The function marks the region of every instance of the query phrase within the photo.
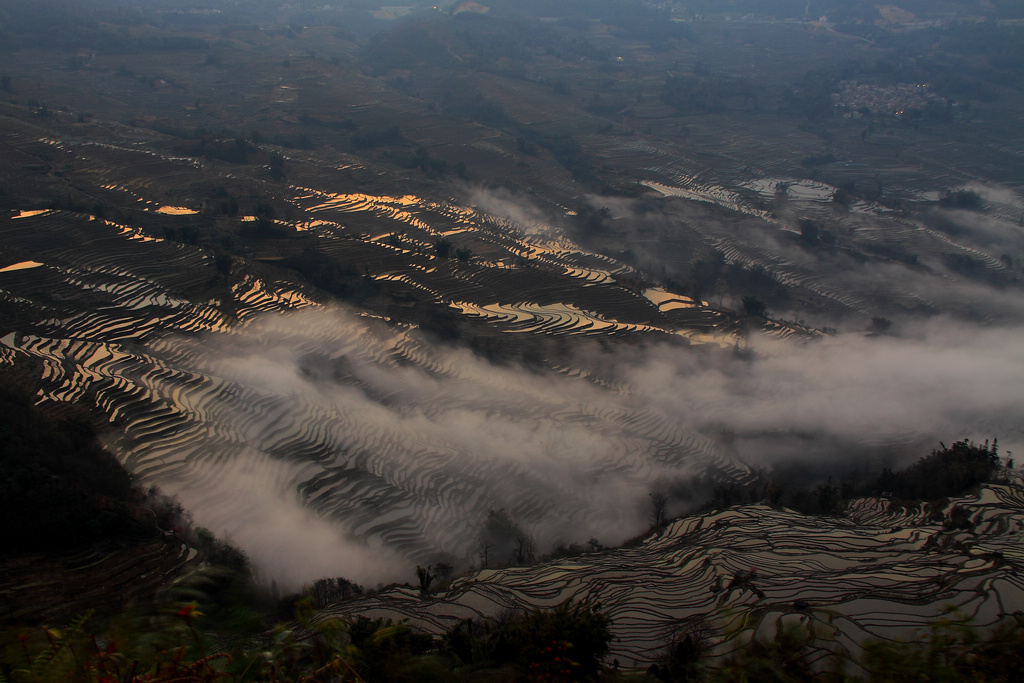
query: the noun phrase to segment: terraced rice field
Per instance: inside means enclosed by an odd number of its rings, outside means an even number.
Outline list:
[[[446,46],[460,64],[413,64],[400,78],[372,74],[353,38],[333,25],[281,32],[232,28],[210,37],[209,51],[144,54],[131,74],[120,55],[94,54],[83,68],[65,68],[63,54],[10,50],[10,98],[70,101],[52,112],[0,103],[0,364],[32,357],[41,369],[40,402],[81,402],[108,419],[107,442],[139,480],[178,494],[200,523],[238,543],[273,574],[280,558],[306,566],[280,583],[340,574],[365,583],[407,578],[414,564],[477,562],[480,526],[490,510],[504,509],[544,548],[593,536],[613,544],[645,527],[649,492],[678,482],[745,482],[753,476],[722,428],[696,422],[605,369],[620,358],[604,351],[705,345],[740,351],[744,324],[798,343],[821,334],[799,323],[739,320],[742,292],[721,281],[691,287],[692,298],[654,281],[687,283],[698,263],[719,259],[785,291],[785,316],[860,329],[875,316],[946,314],[976,322],[1019,322],[1020,197],[1002,186],[985,195],[985,215],[944,212],[935,205],[941,191],[993,178],[1019,185],[1020,145],[1010,136],[998,147],[977,129],[953,144],[953,126],[917,133],[894,123],[871,135],[833,119],[827,147],[847,160],[802,169],[800,156],[821,154],[822,138],[766,99],[753,110],[687,115],[660,96],[669,78],[704,61],[785,90],[808,68],[807,55],[824,65],[837,56],[868,63],[860,42],[799,30],[772,34],[773,60],[763,60],[756,41],[691,40],[679,55],[596,26],[583,28],[616,62],[538,51],[517,77],[476,70],[475,48]],[[953,605],[982,628],[1023,607],[1020,546],[1024,497],[1016,481],[949,504],[968,509],[972,529],[946,532],[925,509],[894,510],[880,500],[855,501],[846,518],[828,521],[756,504],[678,521],[632,547],[528,567],[489,569],[457,578],[445,593],[426,599],[403,587],[333,607],[322,615],[402,617],[433,634],[463,619],[581,599],[600,601],[615,623],[614,657],[626,668],[645,667],[680,633],[709,624],[720,655],[787,626],[814,630],[820,651],[856,652],[866,638],[905,637]],[[154,586],[190,559],[182,546],[156,543],[132,557],[104,551],[67,560],[81,597],[94,594],[100,581],[119,590]],[[605,205],[609,219],[586,249],[562,234],[581,213]],[[59,592],[25,565],[7,583],[49,608]],[[464,174],[439,179],[405,162],[416,147]],[[419,328],[439,319],[480,354],[436,344]],[[364,288],[363,309],[344,309],[310,283],[342,292],[338,280]],[[487,207],[496,181],[530,221],[524,226]],[[488,126],[459,108],[452,86],[500,113]],[[209,130],[246,143],[234,163],[217,157]],[[401,140],[366,150],[355,139],[395,126]],[[882,199],[834,202],[837,188],[851,182]],[[554,141],[582,150],[574,159],[556,158]],[[809,220],[823,237],[800,236]],[[438,255],[446,241],[456,259]]]
[[[577,358],[547,359],[559,401],[539,397],[510,370],[430,346],[413,326],[378,312],[357,316],[330,308],[327,297],[290,272],[237,257],[226,276],[209,250],[164,239],[163,233],[211,221],[202,201],[183,201],[191,187],[218,182],[275,191],[285,215],[273,223],[283,236],[260,246],[262,258],[280,260],[304,251],[326,255],[379,285],[384,299],[449,310],[480,338],[574,340],[671,341],[734,347],[740,334],[735,316],[667,289],[643,284],[643,275],[619,260],[580,248],[553,225],[523,226],[451,200],[349,189],[349,173],[374,174],[351,158],[289,152],[290,186],[268,184],[261,176],[242,182],[214,163],[156,152],[108,131],[85,142],[71,133],[33,137],[28,124],[9,129],[4,143],[27,159],[58,157],[73,168],[75,182],[124,210],[116,221],[66,209],[19,209],[4,216],[0,290],[4,359],[26,354],[43,361],[43,401],[83,401],[103,411],[113,428],[108,440],[135,475],[183,495],[224,497],[216,485],[247,461],[270,471],[281,484],[277,492],[333,526],[338,536],[366,547],[384,547],[412,562],[471,561],[479,526],[490,509],[505,508],[526,527],[546,530],[561,525],[614,542],[635,532],[642,513],[633,503],[609,511],[603,493],[613,486],[620,500],[643,501],[653,482],[700,479],[744,481],[748,467],[708,438],[620,386],[608,384]],[[830,187],[735,166],[705,167],[670,148],[632,142],[605,150],[644,172],[646,186],[672,201],[697,201],[746,221],[741,228],[724,222],[691,222],[689,228],[729,262],[762,269],[785,287],[807,290],[848,310],[872,316],[883,297],[907,308],[933,306],[941,288],[922,289],[914,280],[895,287],[865,280],[784,245],[797,217],[829,213]],[[999,259],[878,207],[856,205],[841,221],[852,238],[914,248],[915,252],[962,253],[996,270]],[[257,499],[225,502],[210,525],[259,513]],[[763,325],[768,335],[812,337],[815,331],[774,320]],[[784,185],[792,215],[774,216],[763,207]],[[462,260],[437,256],[440,239],[470,254]],[[241,231],[255,216],[218,220]],[[478,425],[479,439],[465,439],[464,424]],[[951,298],[958,283],[945,281]]]
[[[136,477],[183,497],[222,501],[202,522],[230,535],[232,520],[258,515],[262,500],[222,492],[238,466],[265,467],[280,484],[276,495],[295,501],[349,542],[386,549],[412,562],[467,559],[487,511],[503,507],[530,528],[551,528],[568,520],[583,535],[628,536],[644,514],[633,505],[608,510],[600,493],[612,486],[626,498],[642,501],[653,478],[746,479],[747,467],[654,406],[630,400],[626,387],[608,387],[579,364],[557,366],[558,399],[540,396],[511,369],[495,368],[469,355],[432,346],[409,324],[332,308],[323,294],[284,271],[236,258],[230,278],[219,271],[211,252],[133,226],[70,209],[17,210],[4,216],[0,269],[4,361],[26,354],[42,362],[41,401],[79,402],[98,408],[112,425],[106,440]],[[296,229],[309,247],[358,268],[366,277],[457,313],[482,334],[528,337],[612,337],[733,345],[737,334],[733,317],[665,290],[644,294],[617,281],[637,273],[615,259],[585,251],[550,228],[543,238],[478,210],[414,196],[346,194],[295,185],[287,199],[297,212],[277,225]],[[139,156],[137,149],[49,140],[31,142],[88,160],[77,168],[107,196],[138,208],[157,230],[204,218],[153,189],[183,187],[209,172],[202,163],[153,155],[131,178],[115,172],[117,155]],[[464,262],[437,257],[434,246],[440,238],[471,248],[473,256]],[[467,438],[460,424],[477,423],[479,437]],[[284,374],[271,382],[268,369]]]
[[[445,302],[472,319],[485,320],[495,329],[512,332],[541,332],[555,334],[646,332],[687,336],[691,328],[717,329],[727,344],[732,333],[728,319],[703,305],[703,322],[690,326],[684,317],[664,315],[681,307],[658,308],[642,296],[616,284],[614,277],[633,273],[631,268],[606,257],[584,251],[565,239],[553,241],[527,235],[513,225],[467,209],[428,202],[414,196],[396,197],[356,195],[329,195],[304,189],[296,200],[305,211],[324,217],[317,230],[325,252],[357,261],[378,280],[401,284],[438,302]],[[461,265],[438,259],[431,253],[436,239],[466,240],[482,257]],[[354,226],[371,223],[376,226],[376,235],[350,237]]]
[[[726,262],[764,273],[789,292],[791,300],[814,301],[838,314],[862,317],[940,311],[987,322],[1006,322],[1018,319],[1019,307],[1008,308],[1001,296],[983,297],[976,285],[1007,275],[1006,259],[1000,252],[1012,245],[1011,253],[1023,246],[1017,224],[1020,214],[1019,200],[1006,200],[1006,194],[993,193],[986,203],[988,219],[962,213],[952,218],[961,226],[948,233],[926,226],[924,213],[909,218],[907,212],[867,200],[857,200],[841,205],[832,200],[838,189],[824,181],[781,175],[769,161],[722,154],[702,154],[698,162],[693,152],[667,138],[603,138],[596,136],[587,139],[588,149],[620,168],[632,168],[638,183],[665,198],[664,210],[725,258]],[[891,177],[877,167],[859,178],[857,165],[838,164],[825,173],[865,187],[883,187],[881,177],[886,176],[885,195],[908,197],[908,205],[917,205],[927,184],[935,201],[939,189],[961,186],[976,180],[969,175],[932,175],[925,184],[921,178]],[[686,242],[677,247],[669,230],[650,248],[644,248],[642,258],[686,272],[675,264],[686,256],[677,250],[693,248]],[[795,239],[807,221],[829,232],[834,244],[826,249],[811,240],[813,248]],[[949,262],[970,264],[973,274],[951,270]],[[985,234],[973,234],[974,223],[983,223]],[[695,212],[692,204],[707,205],[707,211]],[[724,136],[740,146],[742,135],[737,138]],[[623,214],[624,222],[634,218]]]
[[[866,640],[902,640],[926,634],[930,623],[944,615],[984,629],[1024,608],[1021,537],[1024,527],[1024,489],[1017,474],[1009,484],[984,487],[979,495],[951,500],[942,512],[947,517],[959,505],[973,522],[969,530],[948,531],[924,518],[919,510],[892,510],[884,499],[854,500],[845,518],[809,518],[789,510],[760,505],[739,506],[713,514],[683,518],[644,538],[639,545],[525,567],[486,569],[455,579],[446,591],[426,597],[409,588],[396,588],[324,609],[319,618],[367,616],[409,620],[409,625],[438,635],[465,619],[493,620],[510,611],[557,606],[567,600],[598,602],[611,619],[614,639],[607,662],[617,659],[624,668],[644,668],[660,660],[672,639],[701,628],[711,634],[716,656],[724,656],[754,638],[770,639],[787,627],[813,635],[814,660],[824,662],[832,653],[858,656]]]
[[[198,495],[230,465],[265,456],[281,464],[278,476],[316,514],[335,523],[340,532],[374,545],[382,544],[418,561],[470,555],[479,523],[490,509],[505,507],[531,527],[570,521],[579,529],[625,531],[634,524],[634,509],[608,509],[595,493],[610,485],[640,501],[653,476],[744,478],[745,467],[723,455],[705,438],[676,427],[670,416],[598,390],[584,380],[564,380],[567,396],[556,402],[536,396],[509,371],[489,370],[472,359],[423,346],[407,333],[312,306],[309,313],[253,322],[247,326],[197,338],[163,337],[140,346],[121,337],[111,319],[90,319],[101,333],[95,339],[50,337],[13,333],[1,340],[6,347],[42,360],[47,388],[41,400],[93,402],[117,427],[111,443],[132,472],[171,491]],[[251,296],[247,286],[238,302],[255,307],[280,304],[282,295]],[[453,428],[469,420],[491,436],[478,442]],[[545,429],[561,424],[561,434],[531,435],[531,425]],[[259,378],[263,372],[285,373],[272,384]],[[241,501],[240,514],[256,501]]]

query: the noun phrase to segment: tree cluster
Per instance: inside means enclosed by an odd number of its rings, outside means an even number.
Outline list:
[[[446,634],[444,641],[446,647],[460,662],[481,664],[498,669],[512,669],[526,680],[594,681],[599,679],[602,663],[611,641],[610,620],[597,605],[567,602],[552,610],[538,610],[508,614],[496,624],[471,620],[463,621]]]
[[[965,439],[954,442],[947,448],[943,443],[941,449],[936,449],[910,466],[898,472],[886,469],[879,475],[875,489],[901,499],[936,500],[945,497],[960,495],[969,489],[982,483],[992,481],[1000,465],[998,453],[998,440],[976,444]]]
[[[975,191],[964,189],[959,189],[955,190],[946,190],[940,196],[939,202],[942,206],[956,209],[977,210],[983,209],[983,202],[981,196]]]
[[[733,483],[712,484],[712,497],[707,506],[712,509],[723,509],[737,504],[760,502],[787,507],[806,514],[835,515],[842,513],[843,501],[856,496],[883,495],[899,500],[934,501],[963,494],[979,484],[994,481],[1001,465],[998,453],[998,441],[975,444],[968,440],[961,440],[935,450],[915,463],[899,471],[886,468],[874,475],[848,476],[835,480],[831,477],[810,486],[796,485],[776,476],[763,475],[746,487]]]
[[[490,510],[483,526],[477,548],[482,568],[507,563],[519,565],[533,562],[536,554],[536,547],[533,537],[514,521],[504,509]]]
[[[315,286],[348,301],[359,303],[380,292],[380,285],[374,280],[361,273],[353,265],[343,265],[328,255],[313,249],[306,249],[301,253],[283,260],[282,265],[298,272]]]
[[[496,620],[465,620],[437,639],[416,631],[403,622],[362,617],[347,623],[334,619],[315,619],[311,605],[303,603],[290,626],[282,624],[260,642],[238,641],[233,646],[205,631],[206,616],[193,601],[169,605],[133,630],[98,631],[86,615],[71,622],[67,628],[21,633],[19,646],[0,651],[0,670],[11,683],[42,683],[52,681],[118,681],[122,683],[220,682],[308,683],[312,681],[379,683],[517,681],[612,682],[803,683],[1019,683],[1024,666],[1024,623],[1018,614],[983,632],[956,612],[937,619],[929,629],[907,641],[866,641],[858,657],[834,651],[834,641],[819,637],[812,623],[783,627],[772,637],[755,639],[723,657],[713,658],[714,631],[701,623],[685,628],[670,641],[660,661],[644,672],[620,672],[616,662],[605,662],[612,639],[610,618],[596,605],[568,602],[551,609],[509,613]]]

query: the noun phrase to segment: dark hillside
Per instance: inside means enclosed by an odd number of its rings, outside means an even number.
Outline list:
[[[176,536],[161,534],[158,525],[171,527],[182,510],[177,506],[157,503],[159,495],[147,495],[137,488],[113,455],[99,444],[88,414],[81,408],[57,403],[39,407],[25,368],[19,363],[0,372],[0,534],[0,624],[57,623],[88,612],[107,615],[147,601],[182,573],[196,554]]]
[[[154,534],[154,527],[141,524],[131,510],[132,487],[129,477],[110,453],[101,448],[89,421],[78,413],[61,419],[49,416],[33,403],[33,397],[25,388],[5,382],[0,388],[0,436],[4,440],[0,454],[0,469],[5,474],[0,482],[0,536],[5,540],[0,555],[74,550],[114,536]]]

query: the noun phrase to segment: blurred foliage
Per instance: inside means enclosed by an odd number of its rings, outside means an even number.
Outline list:
[[[975,627],[958,612],[937,619],[927,630],[900,641],[864,641],[862,655],[854,659],[817,634],[811,621],[781,629],[772,639],[756,639],[724,656],[713,657],[714,630],[702,624],[671,641],[661,661],[644,672],[620,672],[617,661],[604,662],[611,640],[610,621],[597,606],[567,603],[553,609],[511,614],[495,622],[464,620],[439,639],[417,632],[404,623],[361,617],[349,623],[317,614],[308,600],[299,603],[294,620],[233,647],[213,648],[224,642],[203,630],[208,618],[195,602],[181,601],[182,591],[146,616],[125,617],[100,632],[89,613],[73,620],[64,629],[45,627],[12,635],[0,653],[0,680],[16,683],[46,683],[52,681],[103,683],[254,681],[281,683],[324,681],[376,683],[434,681],[688,681],[766,683],[820,682],[825,683],[1014,683],[1024,680],[1024,617],[1018,614],[986,631]]]
[[[445,648],[464,664],[495,669],[511,669],[518,673],[517,680],[589,681],[599,679],[602,662],[611,642],[610,619],[600,610],[600,606],[567,602],[552,610],[537,610],[507,615],[497,623],[468,620],[460,623],[444,636]]]
[[[360,618],[348,624],[333,618],[318,618],[309,599],[299,603],[294,621],[239,645],[211,653],[213,643],[224,641],[202,631],[206,616],[196,603],[180,601],[181,592],[149,614],[126,616],[98,635],[90,614],[80,616],[63,629],[44,628],[21,633],[0,654],[0,680],[16,683],[42,683],[52,681],[80,681],[92,683],[128,683],[186,681],[270,681],[281,683],[304,681],[361,681],[368,683],[469,680],[548,680],[577,681],[598,680],[611,637],[608,619],[596,608],[568,603],[555,609],[512,615],[482,629],[478,623],[462,622],[440,641],[390,620]]]
[[[936,620],[922,639],[908,642],[873,641],[866,644],[863,659],[860,663],[868,673],[867,680],[874,683],[954,683],[965,681],[983,683],[1017,683],[1024,680],[1024,617],[1018,612],[1013,618],[1001,624],[987,634],[983,634],[955,615]]]

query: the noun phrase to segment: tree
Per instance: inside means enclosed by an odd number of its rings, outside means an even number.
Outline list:
[[[346,656],[328,658],[328,666],[317,667],[310,675],[282,678],[274,676],[274,680],[335,681],[415,681],[440,680],[437,664],[424,659],[425,655],[436,647],[428,634],[416,632],[404,623],[394,623],[390,620],[376,619],[372,620],[362,616],[348,626],[348,643],[343,645],[343,625],[339,638],[335,641],[338,653],[348,652],[352,661],[346,666],[332,670],[328,667]],[[328,637],[322,637],[321,641],[328,641]]]
[[[820,514],[827,515],[831,515],[835,514],[839,511],[840,497],[840,492],[838,488],[832,484],[831,476],[829,477],[826,484],[818,484],[816,494],[817,509]]]
[[[948,447],[940,442],[941,449],[933,450],[930,455],[920,459],[917,463],[897,473],[884,472],[878,483],[879,489],[892,492],[895,497],[905,499],[934,500],[948,496],[960,495],[971,487],[990,480],[999,466],[998,447],[996,442],[990,446],[988,440],[980,446],[965,439],[953,443]]]
[[[663,660],[661,670],[655,673],[664,680],[684,682],[700,680],[701,661],[707,654],[713,644],[711,627],[703,622],[696,622],[674,637],[668,646]]]
[[[767,318],[767,313],[766,304],[754,295],[746,295],[742,297],[742,303],[747,316],[756,317]]]
[[[651,492],[649,496],[651,500],[651,509],[649,515],[653,528],[657,528],[665,524],[666,518],[667,496],[661,492]]]
[[[271,237],[275,231],[275,211],[273,205],[258,200],[253,211],[256,218],[255,225],[246,231],[257,237]]]
[[[872,335],[880,336],[885,334],[889,331],[893,324],[892,322],[886,318],[878,316],[873,316],[869,330]]]
[[[73,411],[64,419],[58,419],[35,405],[34,384],[25,384],[10,367],[0,368],[0,470],[0,537],[4,538],[0,554],[75,550],[97,541],[120,537],[146,537],[154,532],[151,522],[142,523],[133,518],[129,503],[133,495],[130,478],[113,455],[102,448],[84,412]]]
[[[280,153],[271,153],[269,157],[269,167],[271,177],[275,180],[283,180],[285,177],[285,159]]]
[[[800,222],[801,234],[801,241],[808,246],[817,246],[820,240],[820,231],[817,225],[812,221],[805,219]]]
[[[477,544],[477,550],[481,563],[482,568],[486,569],[489,568],[489,564],[494,551],[494,545],[482,537]]]
[[[218,271],[219,272],[224,275],[230,275],[232,270],[232,258],[230,254],[223,252],[218,252],[215,257],[215,266]]]
[[[533,561],[535,552],[535,544],[533,538],[528,534],[520,530],[515,536],[515,544],[513,554],[513,559],[515,564],[525,564]]]
[[[254,210],[254,214],[258,219],[263,218],[270,220],[274,220],[276,213],[274,208],[271,204],[262,201],[258,201],[255,206]]]
[[[956,190],[947,190],[942,193],[939,200],[940,205],[950,208],[977,211],[983,209],[983,202],[981,196],[975,191],[963,189]]]
[[[727,485],[723,484],[718,486],[713,487],[713,493],[711,505],[713,509],[725,509],[741,501],[741,493],[738,491],[735,483],[730,483]]]
[[[852,192],[848,189],[843,187],[840,187],[835,189],[832,195],[832,199],[833,203],[843,206],[848,206],[853,200]]]
[[[452,243],[445,239],[440,239],[435,242],[434,247],[436,255],[440,258],[445,259],[449,259],[452,249]]]
[[[814,651],[810,648],[816,638],[812,629],[804,626],[791,626],[780,630],[772,640],[754,640],[722,661],[707,679],[713,683],[740,681],[752,681],[776,683],[823,680],[814,669]]]
[[[481,541],[487,544],[490,550],[489,559],[495,559],[500,562],[513,562],[520,563],[533,553],[532,541],[526,533],[508,514],[504,509],[490,510],[481,530]],[[477,549],[484,550],[479,545]]]
[[[421,593],[425,595],[429,592],[430,585],[436,577],[430,572],[431,566],[423,567],[416,565],[416,573]]]

